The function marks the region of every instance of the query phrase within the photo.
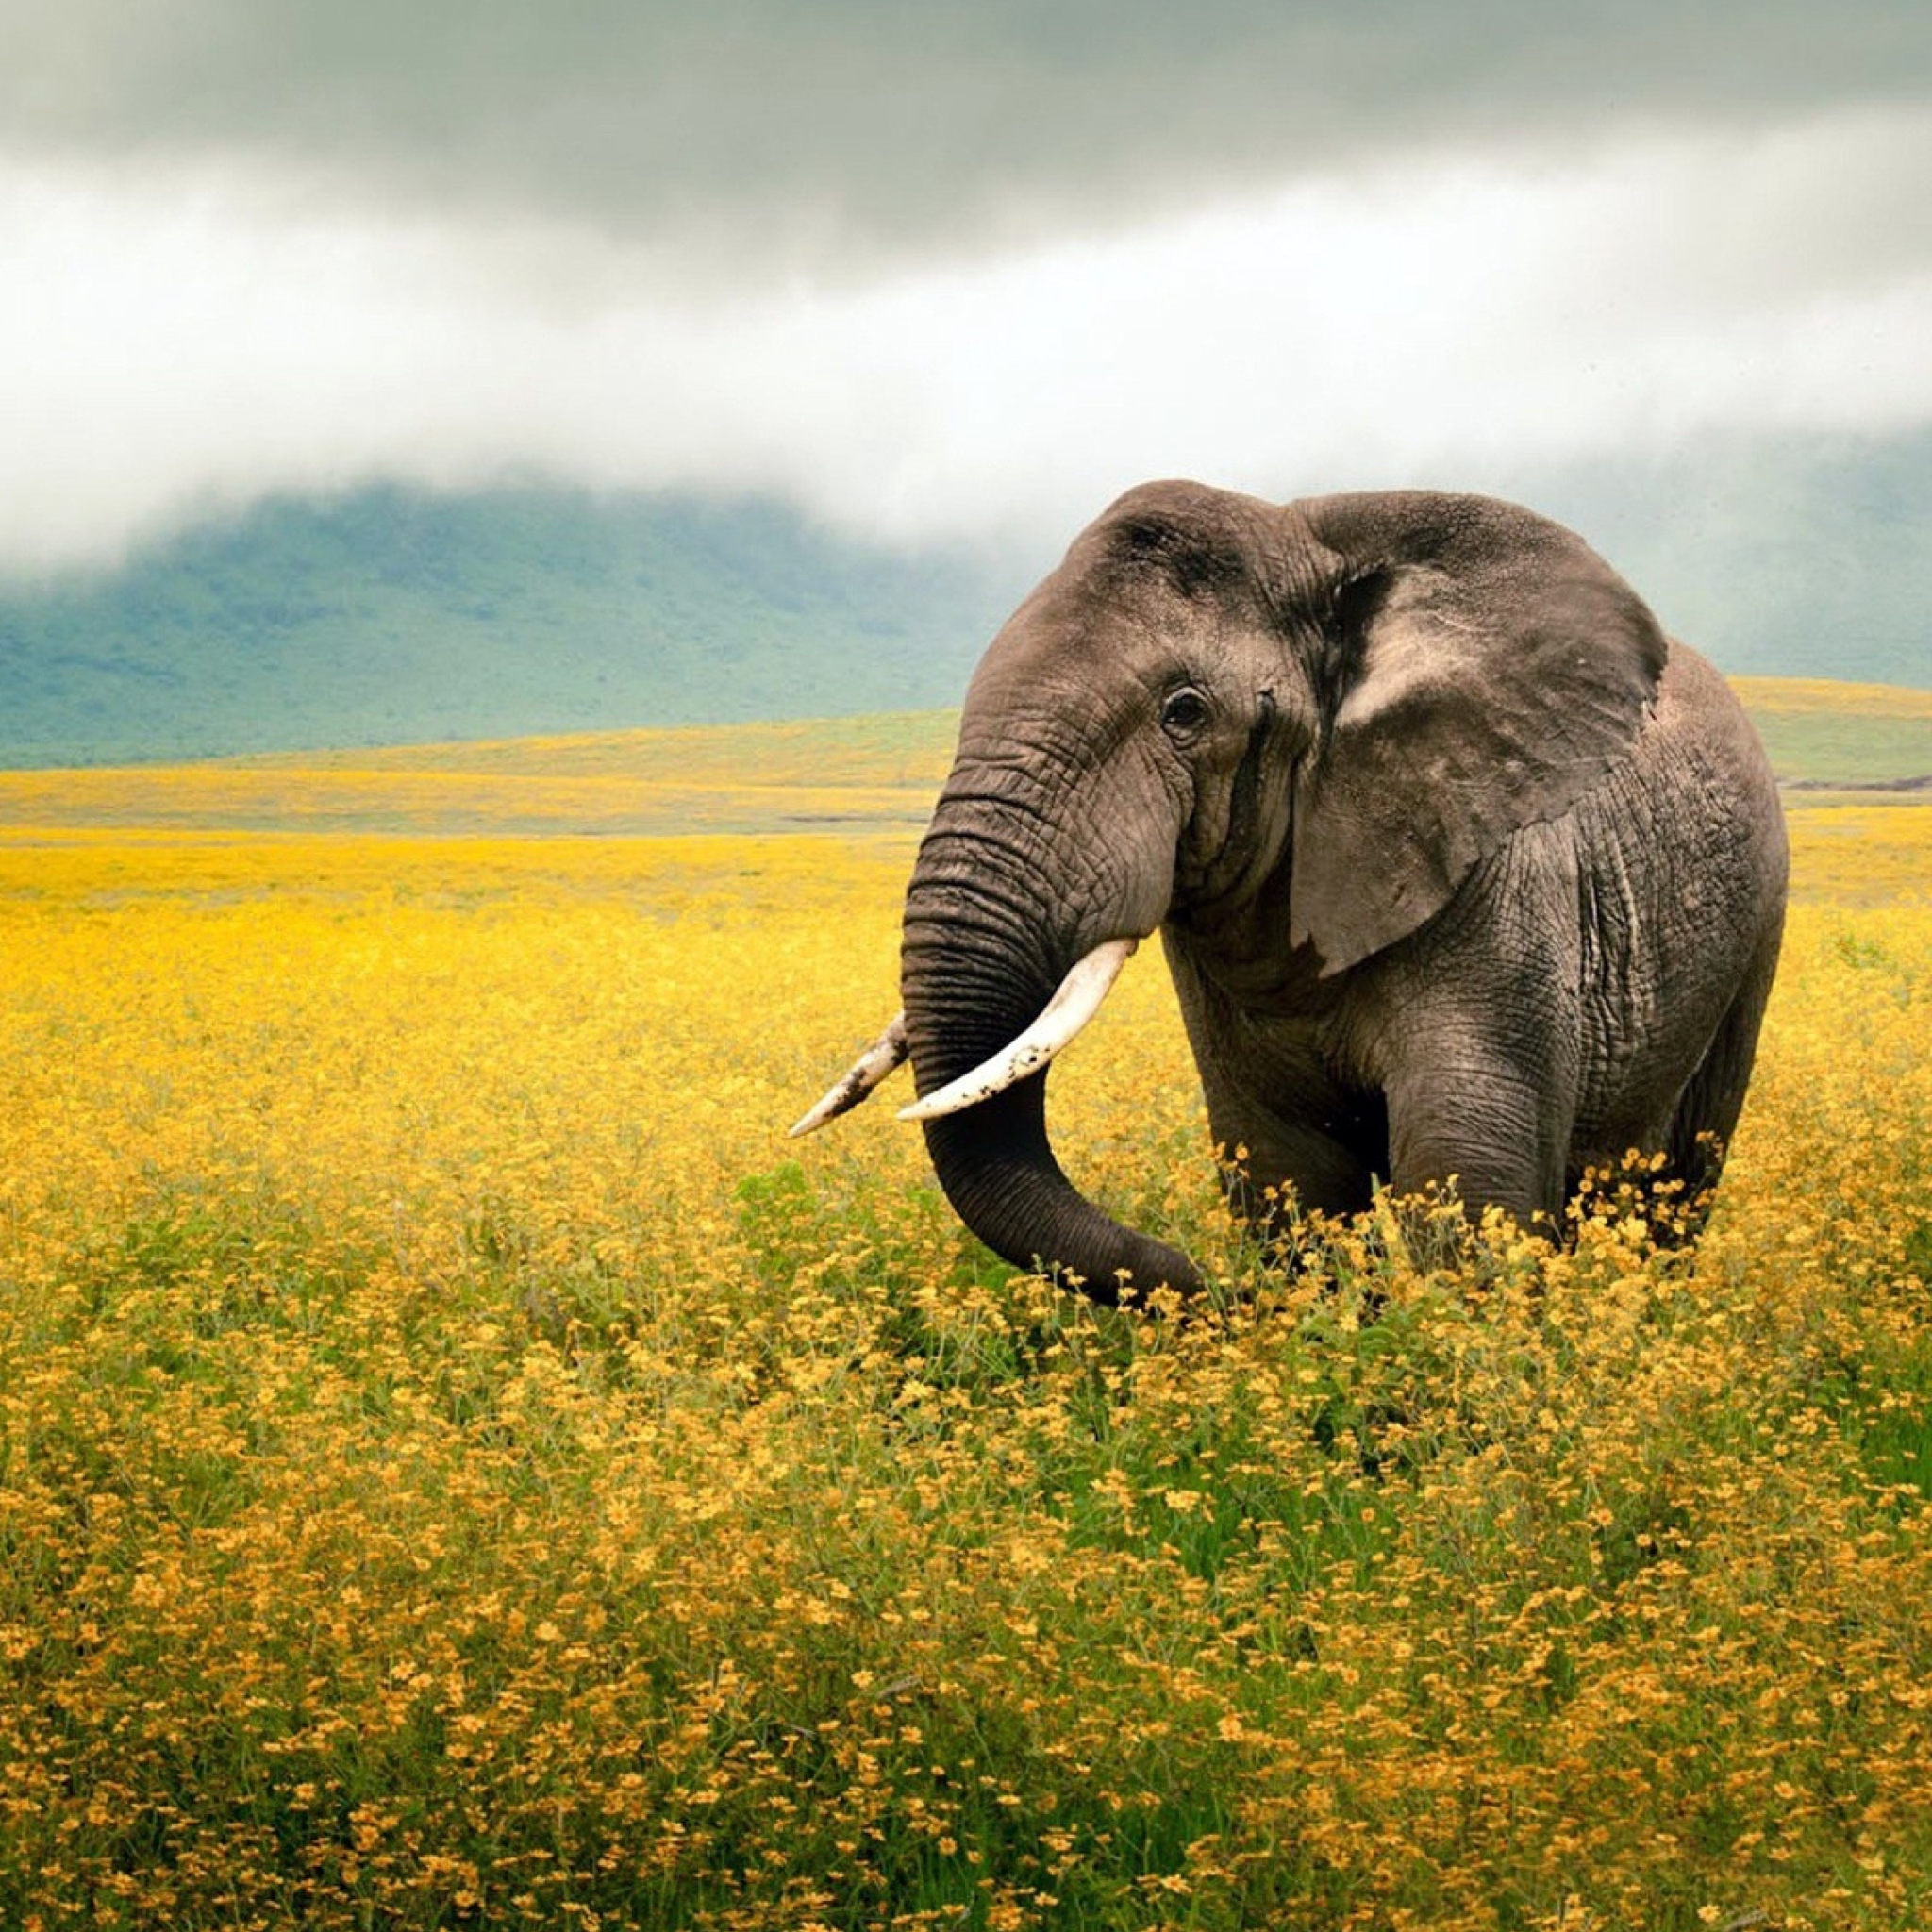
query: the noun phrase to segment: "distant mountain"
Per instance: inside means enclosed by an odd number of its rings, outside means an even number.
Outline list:
[[[1734,674],[1804,676],[1932,687],[1932,432],[1895,438],[1711,439],[1687,454],[1578,464],[1509,479],[1507,491],[1576,528],[1636,585],[1668,627]]]
[[[956,552],[912,556],[834,538],[779,506],[524,490],[456,497],[378,487],[329,501],[268,500],[236,521],[196,528],[113,571],[28,589],[0,586],[0,763],[19,766],[877,711],[954,704],[980,650],[1027,583],[1027,568]]]
[[[904,553],[832,535],[779,505],[523,489],[452,497],[383,486],[327,500],[269,500],[235,520],[195,528],[109,571],[28,587],[0,583],[0,765],[24,766],[911,709],[957,703],[980,651],[1025,587],[1052,563],[1071,528],[1032,551]],[[1554,466],[1533,473],[1333,479],[1336,489],[1409,482],[1491,490],[1526,502],[1575,526],[1629,576],[1667,624],[1731,671],[1932,686],[1932,434],[1871,443],[1798,441],[1710,446],[1687,457]]]

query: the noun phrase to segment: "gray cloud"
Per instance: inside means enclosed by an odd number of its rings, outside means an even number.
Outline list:
[[[1595,453],[1654,453],[1726,432],[1888,434],[1932,421],[1932,225],[1911,184],[1932,175],[1932,113],[1857,112],[1773,130],[1640,140],[1559,165],[1437,155],[1303,177],[1108,234],[1074,234],[998,255],[910,263],[863,280],[698,295],[654,273],[655,252],[572,229],[291,211],[281,194],[212,178],[0,173],[0,237],[13,286],[0,325],[0,568],[45,568],[99,558],[210,506],[390,475],[461,490],[532,471],[605,487],[777,493],[843,525],[907,541],[1065,530],[1140,476],[1190,472],[1271,495],[1374,482],[1456,482]]]
[[[989,0],[942,7],[888,0],[709,0],[704,6],[587,0],[550,6],[497,0],[0,0],[0,139],[19,152],[132,158],[249,155],[385,203],[575,220],[631,240],[657,239],[733,275],[1017,241],[1070,224],[1129,226],[1198,196],[1343,164],[1374,147],[1576,145],[1660,126],[1788,119],[1824,104],[1895,105],[1932,93],[1932,10],[1917,0],[1686,7],[1684,1],[1341,0],[1310,8],[1268,0]]]

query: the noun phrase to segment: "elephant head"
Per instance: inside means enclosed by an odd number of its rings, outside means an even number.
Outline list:
[[[1477,862],[1524,826],[1562,814],[1627,751],[1654,693],[1668,646],[1645,606],[1577,537],[1529,512],[1484,498],[1419,492],[1332,496],[1278,506],[1191,483],[1167,481],[1132,490],[1093,523],[997,634],[966,692],[956,760],[917,858],[904,910],[901,1018],[802,1128],[858,1098],[909,1049],[929,1150],[943,1189],[969,1227],[1009,1260],[1055,1264],[1109,1301],[1122,1280],[1197,1289],[1198,1272],[1176,1249],[1118,1224],[1078,1193],[1057,1164],[1044,1126],[1044,1063],[1092,1008],[1131,945],[1162,927],[1242,1003],[1302,1004],[1441,914]]]

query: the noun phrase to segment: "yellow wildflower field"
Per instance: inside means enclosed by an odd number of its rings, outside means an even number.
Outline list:
[[[1056,1140],[1078,1182],[1129,1220],[1191,1248],[1227,1284],[1211,1309],[1181,1320],[1091,1309],[996,1263],[961,1231],[885,1103],[796,1146],[782,1132],[891,1008],[908,831],[763,837],[384,837],[13,827],[0,852],[0,1925],[680,1927],[1906,1928],[1932,1920],[1932,810],[1862,804],[1795,811],[1796,904],[1754,1091],[1710,1231],[1695,1252],[1655,1252],[1611,1186],[1561,1255],[1495,1226],[1455,1269],[1409,1253],[1392,1215],[1314,1238],[1294,1278],[1262,1272],[1222,1212],[1193,1073],[1159,963],[1143,956],[1054,1080]]]

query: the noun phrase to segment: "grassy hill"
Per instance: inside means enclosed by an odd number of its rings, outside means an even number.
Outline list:
[[[1783,783],[1798,790],[1932,791],[1932,692],[1887,686],[1836,683],[1825,679],[1738,679],[1738,687]]]
[[[838,539],[768,502],[708,503],[533,489],[451,498],[384,487],[325,502],[269,501],[233,522],[198,528],[110,572],[0,591],[0,765],[121,762],[321,744],[354,745],[919,708],[955,700],[986,641],[1024,588],[1030,563],[996,565],[963,552],[908,555]]]

